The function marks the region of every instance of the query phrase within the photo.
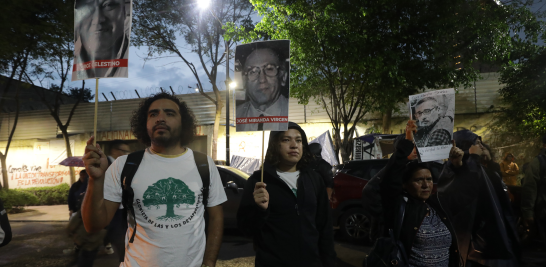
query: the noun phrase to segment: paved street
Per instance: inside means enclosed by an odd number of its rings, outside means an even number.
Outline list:
[[[62,222],[11,222],[14,237],[10,244],[0,250],[0,266],[12,267],[55,266],[66,266],[71,260],[73,256],[63,254],[63,250],[72,247],[71,243],[64,230],[66,223]],[[227,230],[225,233],[222,247],[220,251],[218,267],[236,266],[238,267],[247,266],[253,266],[253,260],[254,254],[251,240],[241,236],[236,230]],[[338,254],[338,266],[342,267],[349,266],[361,266],[362,261],[369,247],[358,246],[342,242],[336,242],[335,247]],[[100,253],[94,265],[102,267],[118,266],[115,254],[111,255]]]
[[[65,222],[12,222],[14,237],[11,243],[0,250],[0,266],[13,267],[26,267],[67,266],[71,260],[73,256],[63,254],[63,250],[72,247],[71,243],[64,231]],[[241,236],[236,230],[229,230],[225,232],[223,244],[219,256],[218,267],[240,267],[253,266],[253,258],[254,254],[251,240]],[[337,263],[339,267],[361,266],[363,259],[370,248],[369,244],[352,244],[336,239],[335,247],[338,257]],[[528,266],[546,266],[546,250],[532,249],[526,248],[523,253]],[[112,267],[118,266],[115,254],[111,255],[100,253],[93,266]]]

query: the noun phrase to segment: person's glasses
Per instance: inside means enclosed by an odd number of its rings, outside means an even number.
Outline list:
[[[262,70],[262,68],[255,66],[256,67],[252,67],[248,68],[245,74],[248,78],[250,81],[254,81],[258,79],[260,74]],[[278,73],[279,66],[273,65],[274,64],[269,64],[265,66],[264,65],[263,70],[264,74],[269,77],[275,77]]]
[[[416,112],[415,111],[414,116],[418,118],[419,117],[421,117],[424,113],[424,115],[428,115],[432,113],[431,112],[437,109],[439,107],[433,107],[435,108],[427,109],[426,109],[421,112],[422,111],[418,112]]]

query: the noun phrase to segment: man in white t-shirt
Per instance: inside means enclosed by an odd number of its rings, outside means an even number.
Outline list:
[[[209,216],[206,238],[203,201],[203,184],[192,151],[185,146],[192,141],[195,134],[195,119],[188,107],[176,97],[165,93],[160,93],[145,100],[133,116],[131,123],[134,135],[142,142],[150,146],[145,153],[130,186],[134,190],[133,204],[135,219],[130,212],[128,218],[129,226],[125,237],[126,243],[125,257],[120,266],[186,266],[190,267],[215,266],[223,232],[223,213],[221,204],[227,200],[218,171],[212,159],[207,156],[210,175],[210,184],[206,210]],[[102,229],[110,222],[122,200],[122,183],[121,174],[128,156],[120,156],[107,170],[108,162],[106,156],[98,145],[92,146],[93,137],[89,139],[83,159],[90,177],[88,188],[82,207],[82,215],[87,232],[93,232]],[[133,243],[128,242],[134,231],[136,231]]]

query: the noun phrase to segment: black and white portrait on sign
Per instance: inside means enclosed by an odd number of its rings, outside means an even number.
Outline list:
[[[237,84],[236,93],[236,131],[261,131],[265,130],[278,131],[286,131],[288,126],[289,71],[290,65],[289,66],[290,40],[276,40],[270,41],[256,42],[237,46],[235,56],[235,83]]]
[[[451,148],[454,124],[455,96],[455,91],[452,89],[444,89],[410,96],[409,101],[411,118],[416,121],[417,131],[414,135],[414,140],[423,162],[448,158],[449,152]]]
[[[129,40],[131,29],[131,20],[132,0],[76,0],[74,8],[74,61],[72,73],[72,81],[94,78],[128,77],[128,66]]]

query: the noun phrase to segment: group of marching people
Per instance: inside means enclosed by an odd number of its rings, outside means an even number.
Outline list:
[[[125,208],[123,217],[127,218],[127,230],[123,229],[125,244],[121,246],[121,266],[215,266],[221,242],[223,223],[222,204],[226,199],[218,172],[212,160],[186,147],[195,134],[195,123],[193,115],[186,105],[174,96],[162,93],[145,100],[134,114],[132,124],[135,136],[150,147],[138,154],[133,153],[110,162],[104,152],[90,138],[83,158],[89,178],[81,209],[82,232],[99,233]],[[521,253],[515,224],[516,220],[507,192],[495,165],[490,160],[490,150],[477,135],[467,130],[458,131],[453,134],[453,146],[440,174],[432,173],[429,163],[420,163],[412,135],[418,130],[414,120],[407,123],[406,134],[398,138],[387,166],[369,181],[363,192],[366,207],[382,218],[384,229],[364,263],[368,266],[520,266]],[[263,167],[250,176],[246,184],[237,216],[239,227],[245,234],[253,237],[257,266],[327,267],[336,265],[332,220],[330,214],[331,168],[318,166],[316,152],[308,143],[306,133],[299,125],[289,122],[287,131],[271,131]],[[528,167],[529,179],[524,182],[524,189],[528,191],[522,203],[531,203],[545,197],[535,192],[541,176],[541,162],[538,158]],[[526,222],[542,221],[542,213],[532,213],[536,209],[527,205],[524,214]],[[174,211],[175,197],[182,198],[189,205],[178,205]],[[172,194],[153,198],[174,187]],[[161,200],[168,204],[166,209],[157,208]],[[135,165],[130,173],[126,166]],[[436,190],[432,180],[438,181]],[[205,210],[209,221],[205,222]],[[542,154],[546,151],[546,140]]]
[[[500,176],[491,174],[487,167],[489,147],[482,143],[481,137],[468,130],[457,131],[453,135],[453,146],[440,174],[434,179],[438,184],[435,191],[430,163],[420,163],[412,135],[417,129],[415,121],[409,120],[405,134],[396,140],[395,149],[386,167],[373,178],[363,192],[363,198],[373,199],[376,210],[378,205],[384,224],[383,237],[376,242],[364,264],[372,266],[520,266],[521,254],[516,225],[516,220],[505,185]],[[238,215],[240,229],[253,236],[256,252],[256,266],[335,266],[335,252],[333,248],[332,225],[325,186],[314,171],[308,168],[311,161],[304,131],[296,124],[290,122],[288,131],[271,133],[263,172],[263,182],[259,181],[262,175],[259,170],[249,178]]]
[[[110,165],[104,152],[89,139],[83,159],[90,178],[81,209],[82,220],[87,232],[101,232],[112,220],[120,207],[126,209],[127,227],[121,266],[174,266],[215,267],[223,232],[223,213],[221,205],[226,199],[222,182],[212,159],[193,151],[187,147],[195,134],[195,119],[187,104],[164,92],[144,100],[132,117],[132,130],[136,137],[150,147],[140,153],[121,156]],[[519,266],[521,257],[520,248],[510,201],[501,178],[493,174],[484,158],[488,151],[479,136],[467,130],[458,131],[453,134],[453,146],[440,174],[433,174],[428,163],[419,163],[413,136],[417,129],[415,121],[409,120],[405,134],[395,142],[395,150],[385,168],[369,181],[362,194],[384,223],[384,229],[365,261],[366,266]],[[254,238],[255,266],[314,267],[336,266],[332,220],[330,215],[331,169],[318,167],[316,153],[308,143],[305,131],[297,124],[289,122],[287,131],[271,131],[263,167],[250,176],[245,186],[237,217],[239,228],[246,234]],[[437,193],[434,193],[433,177],[437,180]],[[167,203],[165,210],[158,208],[160,203]],[[164,195],[170,188],[176,190],[170,195]],[[529,221],[533,220],[533,213],[526,213]],[[536,171],[534,164],[530,169]]]

